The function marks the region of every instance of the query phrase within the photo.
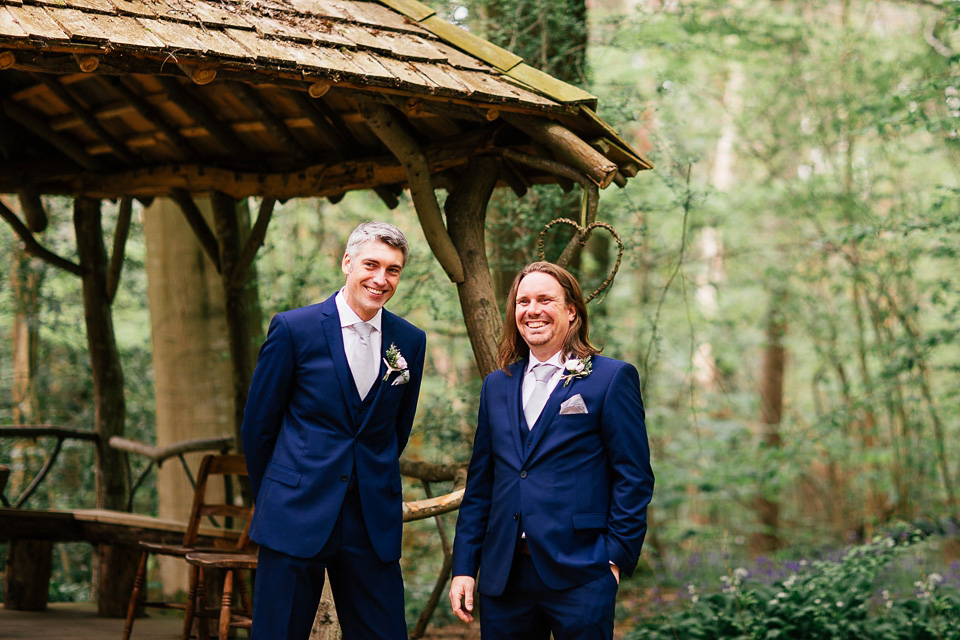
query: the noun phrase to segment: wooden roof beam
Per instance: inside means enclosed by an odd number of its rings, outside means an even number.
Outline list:
[[[249,158],[253,154],[237,138],[234,131],[226,124],[219,120],[214,112],[190,93],[174,78],[166,76],[155,76],[156,80],[161,84],[171,100],[181,108],[184,112],[201,126],[205,128],[216,141],[222,145],[229,155],[239,158]]]
[[[61,100],[71,112],[75,114],[92,133],[103,142],[124,162],[130,164],[137,164],[139,159],[125,144],[116,138],[106,130],[95,116],[91,115],[88,111],[59,81],[56,76],[44,75],[38,76],[35,73],[34,78],[43,82],[57,98]]]
[[[403,130],[401,123],[384,105],[371,101],[360,101],[361,112],[371,129],[403,165],[419,219],[429,246],[452,282],[461,284],[464,280],[463,267],[458,253],[445,227],[431,179],[431,170],[425,155],[417,142]]]
[[[601,188],[606,188],[613,180],[618,170],[617,165],[601,154],[571,131],[554,121],[509,113],[503,113],[503,118],[512,125],[535,141],[545,145],[562,163],[580,170]]]
[[[172,188],[180,188],[194,194],[220,190],[238,198],[252,195],[276,197],[281,200],[297,197],[326,197],[354,190],[385,188],[406,183],[407,177],[404,167],[391,155],[370,158],[324,163],[288,172],[237,171],[208,165],[180,164],[111,172],[71,172],[49,170],[44,174],[37,170],[27,172],[16,166],[0,164],[0,193],[13,192],[27,182],[35,185],[39,191],[46,194],[86,195],[91,197],[112,198],[129,195],[139,198],[169,195]],[[464,165],[472,156],[498,152],[494,137],[495,131],[488,128],[425,146],[423,150],[431,172],[438,173],[450,168]]]

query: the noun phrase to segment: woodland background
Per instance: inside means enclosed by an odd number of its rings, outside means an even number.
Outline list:
[[[655,169],[602,193],[598,219],[615,226],[625,245],[624,260],[609,291],[589,307],[593,336],[608,355],[631,362],[640,370],[657,483],[643,560],[636,576],[624,583],[618,615],[627,629],[670,606],[694,606],[701,591],[728,589],[741,576],[769,573],[771,583],[789,574],[788,564],[833,557],[902,521],[948,533],[918,546],[887,581],[910,594],[934,572],[945,586],[960,584],[959,547],[955,543],[960,444],[960,283],[956,276],[960,241],[960,1],[759,0],[755,2],[595,0],[433,0],[430,4],[453,20],[600,97],[600,114],[655,164]],[[408,456],[438,462],[463,462],[469,458],[480,384],[454,290],[429,252],[408,199],[391,213],[374,197],[353,193],[340,202],[291,200],[278,207],[256,266],[264,324],[277,311],[321,300],[343,283],[339,265],[347,234],[361,219],[389,219],[408,231],[415,248],[391,308],[428,331],[427,372]],[[25,255],[6,226],[0,244],[0,424],[44,423],[83,428],[93,421],[80,281]],[[128,438],[155,441],[154,348],[148,299],[148,252],[141,216],[136,216],[114,318],[125,373]],[[507,191],[496,194],[488,215],[487,242],[500,298],[519,266],[536,258],[537,233],[550,218],[579,216],[579,195],[544,186],[518,200]],[[410,610],[416,612],[431,588],[439,562],[435,524],[407,525],[404,562]],[[90,448],[80,443],[57,471],[56,490],[32,499],[29,506],[89,506],[93,484]],[[89,548],[61,544],[54,600],[89,598]],[[585,290],[596,287],[612,265],[616,246],[600,237],[590,243],[578,266]],[[43,242],[62,256],[76,255],[68,201],[50,200],[51,224]],[[13,485],[37,463],[36,443],[4,443],[0,461],[14,463]],[[141,492],[136,511],[155,512],[158,497],[152,486]],[[29,354],[14,349],[23,331],[37,337]],[[30,380],[23,380],[23,357],[32,363]],[[410,485],[406,498],[423,497]]]

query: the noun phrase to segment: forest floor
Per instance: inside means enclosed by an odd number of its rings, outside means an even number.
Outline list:
[[[23,640],[41,639],[74,640],[116,640],[121,637],[124,621],[120,619],[97,617],[95,603],[51,603],[45,612],[29,612],[9,610],[0,606],[0,639]],[[136,619],[132,636],[136,640],[177,640],[181,637],[182,619],[177,616],[157,614]],[[480,640],[479,626],[475,624],[470,626],[457,624],[436,628],[429,626],[423,640]],[[244,638],[244,633],[240,632],[237,637]]]

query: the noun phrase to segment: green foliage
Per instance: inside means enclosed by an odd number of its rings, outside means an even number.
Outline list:
[[[919,532],[876,536],[871,542],[853,547],[836,560],[819,560],[795,565],[796,571],[770,584],[743,568],[732,569],[723,577],[720,591],[702,592],[692,584],[687,587],[688,600],[675,611],[662,613],[640,624],[626,636],[626,640],[650,640],[682,638],[744,638],[770,640],[780,638],[802,638],[806,640],[837,640],[857,638],[900,640],[932,638],[943,640],[960,637],[960,593],[955,585],[947,585],[939,573],[924,574],[915,583],[915,593],[897,597],[879,579],[888,565],[914,549],[922,540]]]

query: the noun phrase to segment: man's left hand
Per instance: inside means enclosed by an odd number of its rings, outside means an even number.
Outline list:
[[[617,565],[612,563],[610,563],[610,568],[616,580],[618,585],[619,585],[620,581],[620,571]]]

